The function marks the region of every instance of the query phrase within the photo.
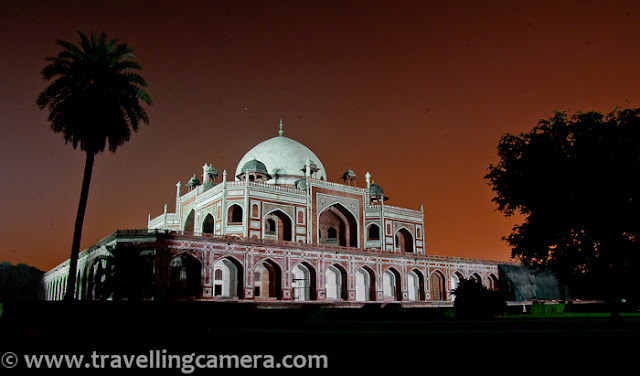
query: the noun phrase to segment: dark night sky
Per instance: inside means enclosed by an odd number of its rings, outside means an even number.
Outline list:
[[[28,264],[47,270],[68,258],[85,156],[50,131],[46,112],[36,108],[35,97],[45,86],[40,75],[46,57],[57,54],[56,38],[77,42],[76,30],[103,32],[133,46],[154,103],[149,109],[151,124],[143,128],[115,154],[105,152],[96,159],[81,248],[87,247],[118,228],[145,228],[148,212],[154,217],[174,206],[175,184],[201,174],[204,162],[232,172],[243,155],[256,144],[277,134],[279,118],[284,119],[285,135],[310,147],[323,162],[330,180],[336,182],[348,167],[356,172],[363,187],[367,170],[390,198],[389,204],[417,209],[424,202],[428,254],[508,260],[510,251],[500,237],[508,234],[515,221],[496,212],[491,189],[482,178],[490,164],[497,161],[496,147],[501,134],[528,130],[557,110],[610,112],[616,106],[640,107],[640,3],[633,1],[484,1],[196,1],[4,1],[0,1],[0,179],[2,211],[0,261]]]

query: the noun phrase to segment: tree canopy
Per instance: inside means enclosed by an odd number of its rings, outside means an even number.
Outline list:
[[[53,132],[62,134],[65,143],[71,143],[74,149],[78,147],[87,154],[72,243],[66,299],[72,299],[75,293],[76,272],[82,229],[95,155],[104,151],[106,146],[112,152],[130,139],[131,131],[137,131],[140,122],[148,124],[149,120],[142,103],[150,104],[151,100],[143,88],[147,87],[147,82],[136,72],[142,68],[134,59],[133,50],[125,43],[119,43],[118,39],[107,40],[105,32],[96,37],[92,32],[90,38],[78,31],[80,38],[79,46],[61,39],[55,43],[62,48],[58,55],[47,58],[48,63],[41,72],[44,80],[52,82],[38,95],[36,102],[39,108],[49,110],[48,118]]]
[[[105,32],[96,37],[92,32],[90,38],[78,31],[80,38],[79,46],[59,39],[56,44],[62,48],[58,55],[47,58],[48,64],[42,71],[43,80],[52,81],[38,96],[37,105],[42,109],[48,106],[51,129],[57,133],[61,133],[65,141],[71,143],[75,149],[79,145],[81,150],[94,154],[104,151],[106,144],[112,153],[121,145],[130,139],[131,130],[136,131],[140,122],[148,123],[147,113],[140,102],[150,104],[151,100],[143,88],[148,86],[146,82],[136,71],[142,68],[134,59],[132,48],[116,39],[107,40]]]
[[[495,193],[493,200],[505,216],[522,215],[525,222],[516,226],[505,239],[512,249],[512,257],[526,265],[548,267],[560,277],[592,275],[622,276],[638,265],[638,237],[640,233],[640,178],[640,109],[622,109],[604,115],[597,112],[578,112],[571,116],[564,112],[556,112],[551,118],[542,120],[530,132],[517,135],[505,134],[498,143],[499,163],[491,165],[485,177]]]

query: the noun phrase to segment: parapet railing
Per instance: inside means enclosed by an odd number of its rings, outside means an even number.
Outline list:
[[[373,248],[369,248],[349,247],[337,245],[317,244],[269,239],[248,238],[232,235],[221,235],[206,233],[201,234],[185,231],[176,231],[160,229],[120,229],[108,236],[144,236],[160,234],[166,234],[190,238],[199,240],[206,239],[254,245],[289,247],[299,248],[302,247],[310,247],[314,250],[341,252],[368,255],[409,257],[419,259],[439,260],[449,262],[471,263],[498,264],[503,264],[507,262],[481,259],[439,255],[434,255],[411,252],[390,252],[385,250]]]
[[[339,189],[348,190],[356,192],[360,194],[363,194],[366,190],[365,188],[332,182],[322,180],[314,178],[311,178],[311,182],[316,186],[323,186],[330,187],[335,189]]]
[[[289,193],[302,194],[307,194],[307,191],[291,187],[284,186],[264,183],[254,182],[250,182],[249,185],[251,187],[264,188],[266,189],[280,191]],[[244,182],[241,183],[245,184]]]
[[[402,212],[419,215],[421,215],[424,213],[420,210],[417,210],[413,209],[394,206],[384,204],[384,206],[385,211],[397,211]],[[383,205],[379,204],[372,205],[368,204],[366,206],[367,211],[368,210],[375,210],[380,211],[383,206]]]

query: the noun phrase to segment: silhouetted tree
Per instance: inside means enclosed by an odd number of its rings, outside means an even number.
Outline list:
[[[583,113],[579,112],[570,117],[558,111],[552,118],[542,120],[530,132],[517,135],[507,134],[501,138],[498,147],[499,163],[490,166],[486,177],[495,192],[494,201],[506,216],[521,214],[525,222],[514,227],[511,234],[504,238],[512,248],[512,257],[529,266],[550,268],[561,279],[592,278],[597,277],[601,284],[609,282],[607,290],[616,306],[620,299],[618,292],[626,285],[624,278],[638,265],[640,225],[639,207],[640,201],[640,109],[623,109],[605,115],[595,112]],[[618,316],[614,307],[612,317]]]
[[[454,308],[456,318],[471,319],[483,319],[503,314],[506,309],[506,303],[498,291],[493,291],[488,289],[475,279],[460,279],[458,287],[451,292],[455,295]]]
[[[46,58],[49,63],[42,71],[44,81],[53,81],[38,97],[36,103],[41,109],[48,108],[52,131],[62,134],[63,139],[86,153],[86,159],[81,192],[75,224],[71,250],[69,274],[65,299],[73,299],[75,292],[76,269],[83,223],[95,155],[103,151],[107,145],[111,152],[115,152],[118,147],[130,139],[131,130],[137,131],[139,122],[148,123],[148,116],[140,102],[151,104],[149,96],[142,88],[147,86],[145,80],[134,71],[141,69],[139,64],[133,61],[132,49],[126,44],[119,44],[117,39],[107,40],[104,32],[97,39],[93,33],[90,38],[79,32],[80,39],[79,46],[59,39],[56,43],[63,49],[55,56]]]
[[[0,301],[15,300],[33,300],[42,298],[43,293],[41,279],[42,281],[43,272],[37,268],[23,264],[13,265],[7,262],[0,262]]]

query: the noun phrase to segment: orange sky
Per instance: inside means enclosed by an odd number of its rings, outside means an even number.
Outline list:
[[[201,174],[204,162],[232,172],[243,155],[257,143],[277,135],[279,118],[284,120],[285,135],[305,144],[319,156],[333,182],[349,167],[359,175],[358,184],[364,187],[367,170],[390,198],[389,204],[417,209],[424,202],[428,254],[508,260],[511,253],[500,237],[509,233],[514,221],[495,211],[490,188],[483,179],[489,165],[497,161],[496,146],[502,133],[527,131],[556,110],[609,112],[616,106],[640,107],[640,3],[632,1],[537,1],[440,2],[426,1],[107,1],[0,1],[0,192],[2,199],[0,261],[23,263],[47,270],[68,258],[85,157],[50,131],[45,112],[36,107],[35,98],[45,85],[39,77],[47,56],[57,54],[56,38],[77,42],[75,30],[105,32],[133,45],[154,103],[149,109],[151,124],[144,127],[115,154],[103,153],[96,160],[85,221],[82,249],[119,228],[145,228],[148,212],[154,217],[174,206],[175,184]]]

